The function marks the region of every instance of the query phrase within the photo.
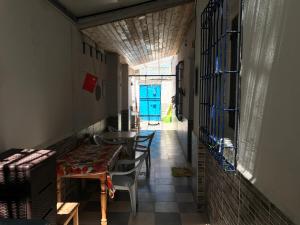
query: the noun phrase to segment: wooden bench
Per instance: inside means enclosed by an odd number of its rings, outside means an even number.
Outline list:
[[[57,203],[57,224],[60,225],[68,225],[71,220],[73,219],[73,225],[79,225],[79,221],[78,214],[79,203],[73,202],[69,202],[63,203],[65,202],[61,202]]]

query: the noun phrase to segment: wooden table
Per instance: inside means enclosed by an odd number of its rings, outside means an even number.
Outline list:
[[[61,158],[57,160],[57,176],[58,202],[62,201],[61,196],[61,178],[71,178],[92,179],[96,179],[100,180],[101,186],[101,193],[100,197],[101,209],[101,225],[107,225],[106,208],[107,210],[107,187],[110,187],[110,179],[108,179],[108,173],[109,169],[113,166],[118,156],[122,149],[122,145],[115,145],[95,146],[83,145],[72,151],[67,153]]]

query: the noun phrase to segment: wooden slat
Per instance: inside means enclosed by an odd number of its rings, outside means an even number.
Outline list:
[[[185,5],[183,11],[183,15],[181,22],[180,27],[185,26],[189,26],[191,22],[191,17],[188,17],[188,15],[192,10],[192,9],[189,5]],[[179,29],[178,34],[174,43],[172,50],[174,51],[170,53],[172,54],[176,54],[175,50],[179,49],[180,45],[183,40],[185,33],[186,35],[187,30],[183,29]]]
[[[138,18],[139,22],[140,23],[137,23],[138,26],[141,34],[140,38],[142,39],[145,45],[145,54],[147,54],[147,58],[149,62],[150,58],[149,55],[153,54],[151,52],[151,45],[150,38],[148,30],[147,18],[144,16],[145,17]],[[150,46],[150,50],[149,48]]]
[[[172,15],[172,9],[167,9],[166,12],[165,23],[164,30],[164,34],[163,51],[162,56],[165,57],[167,56],[166,48],[167,48],[170,32],[168,31],[170,31],[170,27]]]
[[[159,34],[157,30],[159,26],[159,12],[155,12],[154,14],[153,12],[153,25],[154,37],[153,44],[154,46],[154,50],[155,60],[158,60],[159,56],[159,50],[158,52],[159,46]]]
[[[137,36],[135,31],[133,30],[129,31],[127,24],[128,23],[124,20],[120,21],[119,22],[119,23],[124,33],[127,38],[127,39],[131,46],[131,48],[138,56],[139,61],[144,63],[145,62],[146,62],[145,56],[143,52],[143,51],[140,46],[139,41],[136,41],[137,38],[135,37]]]
[[[140,49],[143,51],[145,62],[146,62],[150,60],[149,55],[152,52],[149,52],[146,45],[148,45],[149,44],[147,40],[143,38],[143,32],[140,23],[140,19],[136,18],[132,18],[131,20],[132,26],[135,31],[137,35],[137,43],[138,41],[140,45]]]
[[[194,3],[190,3],[147,14],[143,16],[130,18],[99,26],[83,30],[83,32],[93,40],[102,48],[109,51],[117,52],[125,57],[130,65],[136,65],[156,60],[176,54],[191,21],[193,17]]]
[[[155,56],[154,54],[155,50],[154,41],[154,29],[153,18],[153,14],[151,13],[152,14],[147,14],[146,17],[148,28],[149,38],[150,42],[151,52],[150,61],[154,61],[155,60]]]
[[[80,29],[84,29],[97,26],[122,20],[129,18],[136,17],[162,10],[179,5],[180,5],[193,2],[195,0],[160,0],[158,1],[150,1],[144,4],[132,7],[121,9],[120,10],[103,13],[96,15],[87,16],[78,18],[78,22],[77,22]]]
[[[174,9],[173,7],[172,18],[171,24],[169,30],[170,28],[170,34],[169,38],[170,38],[168,43],[167,50],[167,55],[171,55],[172,48],[176,37],[177,37],[180,21],[183,15],[181,13],[181,8],[183,7],[175,7]],[[174,35],[175,34],[177,35]]]

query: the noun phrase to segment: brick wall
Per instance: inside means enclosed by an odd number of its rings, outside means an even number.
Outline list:
[[[200,144],[198,148],[198,174],[197,172],[198,180],[198,191],[197,195],[198,201],[198,207],[199,211],[204,212],[206,211],[206,203],[205,192],[206,194],[205,185],[205,169],[206,153],[206,149],[204,145]]]
[[[263,195],[247,180],[238,172],[236,173],[232,173],[224,172],[213,157],[208,152],[204,145],[199,145],[198,158],[199,156],[198,167],[198,197],[199,207],[202,211],[207,210],[211,225],[289,225],[293,224],[284,214]]]

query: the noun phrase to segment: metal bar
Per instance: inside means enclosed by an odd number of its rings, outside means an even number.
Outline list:
[[[203,102],[203,56],[204,55],[200,54],[200,76],[199,81],[200,79],[200,85],[199,96],[200,102]],[[200,138],[203,142],[204,135],[203,137],[203,128],[202,130],[203,124],[203,114],[202,116],[203,110],[204,105],[200,105],[199,116],[199,128]],[[203,31],[207,28],[204,28],[203,23],[203,14],[202,12],[200,17],[201,31],[200,35],[201,39],[201,46],[200,44],[201,51],[202,53],[203,45]]]
[[[240,75],[241,39],[241,26],[242,4],[242,0],[236,0],[240,2],[239,24],[238,28],[229,26],[230,20],[230,9],[228,0],[210,0],[207,6],[203,11],[201,15],[201,33],[200,80],[201,84],[200,89],[200,111],[199,109],[200,136],[203,142],[209,145],[213,154],[226,171],[234,171],[236,167],[236,162],[238,143],[240,89]],[[227,148],[225,140],[229,139],[225,138],[226,132],[227,117],[224,113],[230,113],[235,112],[235,119],[234,140],[230,140],[232,144],[232,151],[234,151],[234,163],[231,156],[227,160],[224,155],[224,149]],[[227,106],[227,79],[236,75],[236,97],[235,106],[231,105]],[[237,51],[238,62],[236,66],[230,68],[229,63],[232,62],[228,59],[230,52],[228,51],[229,43],[229,37],[232,35],[238,35],[238,49],[232,49],[231,55]]]
[[[241,66],[242,50],[241,52],[242,46],[242,20],[243,0],[240,0],[239,2],[240,6],[239,4],[238,31],[240,31],[236,34],[238,35],[237,40],[237,54],[237,71],[240,71],[237,73],[236,74],[236,103],[236,109],[238,109],[235,114],[235,131],[234,138],[235,156],[235,160],[234,164],[236,170],[237,166],[237,155],[239,144],[238,139],[238,135],[240,123],[239,119],[240,117],[240,90],[241,85],[240,80],[240,73]]]
[[[220,70],[222,70],[223,66],[223,50],[222,52],[223,48],[222,43],[223,39],[221,37],[223,33],[224,19],[224,12],[222,11],[221,16],[221,20],[219,38],[218,36],[218,46],[220,49],[220,53],[219,51],[220,57],[219,63],[220,67]],[[218,78],[218,90],[217,88],[218,104],[217,102],[218,107],[221,107],[221,99],[220,97],[222,89],[222,83],[221,81],[222,79],[220,75]],[[217,131],[217,136],[219,139],[222,138],[221,135],[221,117],[222,117],[220,112],[218,112],[217,119],[218,128]],[[222,0],[220,5],[221,7],[221,9],[223,9],[223,0]]]
[[[228,30],[228,17],[229,11],[228,4],[228,0],[224,0],[224,5],[225,3],[223,15],[224,14],[225,14],[225,18],[224,29],[226,35],[228,35],[226,31]],[[221,143],[221,150],[222,156],[224,153],[224,147],[225,129],[225,114],[223,110],[222,114],[222,135],[220,141],[221,139],[223,143]],[[225,107],[225,103],[226,93],[225,89],[226,85],[226,75],[225,73],[222,77],[222,87],[223,85],[222,92],[222,106],[224,110]],[[227,52],[227,39],[225,36],[224,41],[224,71],[228,71]]]
[[[208,114],[207,121],[207,129],[209,134],[211,134],[211,117],[213,116],[212,113],[212,108],[211,95],[212,91],[211,82],[211,78],[210,73],[211,75],[212,59],[211,61],[212,55],[211,43],[212,41],[212,10],[210,5],[208,12],[208,18],[207,18],[209,30],[208,35],[208,40],[207,45],[208,53],[207,58],[208,56],[207,74],[206,72],[207,78],[207,102],[209,102],[209,104],[207,108],[208,109],[207,114]]]

